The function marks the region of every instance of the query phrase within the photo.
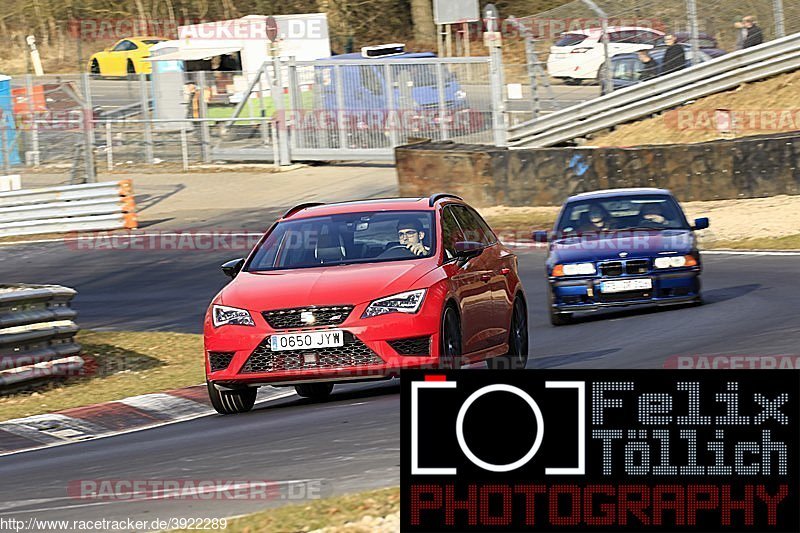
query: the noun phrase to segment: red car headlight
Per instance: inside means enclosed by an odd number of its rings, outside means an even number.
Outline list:
[[[375,300],[369,305],[363,314],[361,318],[367,318],[395,312],[407,313],[412,314],[418,312],[424,299],[426,289],[420,289],[401,293]]]
[[[226,325],[256,326],[249,311],[242,309],[219,305],[212,305],[212,321],[215,328],[216,328]]]

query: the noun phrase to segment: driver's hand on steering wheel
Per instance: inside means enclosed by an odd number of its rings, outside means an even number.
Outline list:
[[[664,225],[666,222],[666,220],[664,216],[656,214],[648,214],[650,215],[645,215],[644,219],[649,222],[660,225]]]
[[[427,254],[428,250],[423,244],[418,242],[419,243],[407,243],[405,247],[413,253],[418,256]]]

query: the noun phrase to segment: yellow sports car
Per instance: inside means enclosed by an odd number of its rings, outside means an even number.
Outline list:
[[[153,65],[143,59],[150,56],[150,47],[167,39],[156,37],[130,37],[119,41],[112,46],[91,56],[89,62],[90,73],[97,76],[126,76],[136,74],[151,74]]]

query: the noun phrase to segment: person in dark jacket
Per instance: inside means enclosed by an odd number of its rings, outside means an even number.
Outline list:
[[[647,50],[640,50],[638,53],[638,57],[642,64],[642,68],[640,71],[640,81],[647,81],[656,77],[659,75],[659,67],[658,62],[651,57]]]
[[[745,16],[742,20],[746,33],[742,48],[744,49],[759,45],[763,43],[763,31],[757,26],[755,18],[752,16]]]
[[[686,67],[686,59],[684,49],[679,43],[678,45],[674,35],[669,35],[665,36],[665,43],[668,47],[665,52],[662,62],[661,74],[664,75],[680,70]]]

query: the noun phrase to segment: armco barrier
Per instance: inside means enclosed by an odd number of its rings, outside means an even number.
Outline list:
[[[37,381],[50,379],[78,372],[85,365],[80,355],[81,346],[74,341],[79,328],[74,321],[76,313],[69,305],[76,293],[74,289],[53,285],[0,285],[0,393]]]
[[[533,148],[554,146],[592,133],[681,105],[685,102],[734,88],[744,83],[755,81],[800,68],[800,32],[753,47],[728,54],[707,62],[619,90],[606,95],[509,128],[509,146],[517,148]]]
[[[0,237],[83,231],[122,229],[137,229],[137,223],[131,179],[115,182],[107,182],[37,189],[20,190],[0,193]]]

